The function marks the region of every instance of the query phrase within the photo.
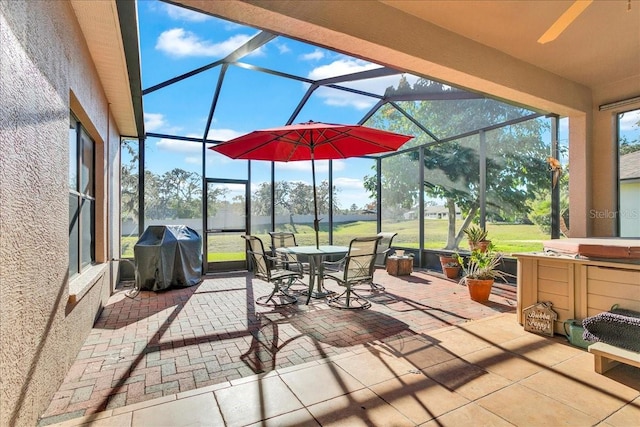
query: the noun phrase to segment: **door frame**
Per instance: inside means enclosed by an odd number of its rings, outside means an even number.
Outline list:
[[[249,180],[245,179],[231,179],[205,178],[203,206],[203,228],[204,232],[203,245],[203,272],[207,273],[224,271],[243,270],[247,270],[247,260],[241,261],[230,261],[211,263],[211,267],[215,265],[216,269],[211,269],[208,260],[208,239],[210,235],[225,233],[240,233],[247,234],[251,224],[250,218],[250,191]],[[210,183],[217,184],[236,184],[244,185],[245,189],[245,224],[244,228],[216,228],[208,229],[208,187]]]

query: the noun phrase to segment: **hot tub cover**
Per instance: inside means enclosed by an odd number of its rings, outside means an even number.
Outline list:
[[[544,241],[543,244],[545,251],[557,253],[566,255],[593,258],[627,260],[635,261],[640,260],[640,239],[630,238],[568,238],[566,239],[557,239]]]
[[[186,226],[180,225],[168,226],[148,226],[134,247],[134,255],[140,289],[157,291],[167,289],[171,287],[187,287],[195,285],[201,281],[202,271],[202,239],[196,231]]]

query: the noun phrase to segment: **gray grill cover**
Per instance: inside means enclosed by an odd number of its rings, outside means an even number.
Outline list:
[[[139,283],[139,289],[156,291],[167,289],[171,287],[187,287],[195,285],[201,281],[202,271],[202,239],[196,231],[186,226],[177,225],[175,226],[149,226],[138,240],[134,247],[134,255]]]

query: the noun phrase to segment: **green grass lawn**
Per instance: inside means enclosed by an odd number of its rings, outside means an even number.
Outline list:
[[[548,235],[542,233],[538,227],[533,225],[489,223],[487,227],[489,235],[497,250],[509,255],[514,253],[538,251],[543,250],[542,241],[550,239]],[[236,234],[210,236],[208,260],[210,262],[244,259],[244,241]],[[393,241],[393,246],[412,248],[419,248],[418,221],[413,220],[394,222],[383,222],[382,227],[383,231],[393,231],[399,233]],[[352,238],[376,234],[376,224],[372,221],[359,221],[352,223],[340,224],[335,229],[333,235],[334,244],[347,246]],[[425,248],[435,250],[442,249],[446,243],[448,224],[447,220],[425,220]],[[312,225],[306,224],[299,224],[294,227],[290,225],[285,225],[281,231],[291,231],[295,233],[298,245],[315,245],[315,236]],[[137,239],[136,235],[131,237],[123,237],[121,241],[123,258],[133,258],[133,250]],[[270,243],[270,238],[267,231],[255,233],[263,240],[267,250]],[[320,236],[320,242],[328,242],[328,230],[321,225]],[[468,250],[468,245],[464,238],[460,245],[460,250]]]

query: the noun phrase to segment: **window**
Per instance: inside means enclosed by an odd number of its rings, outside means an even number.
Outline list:
[[[640,162],[640,109],[617,114],[619,181],[618,185],[619,207],[617,215],[620,237],[640,237],[640,173],[638,169]]]
[[[95,262],[95,190],[94,185],[95,165],[94,142],[74,116],[70,114],[69,139],[69,278],[73,277]]]

